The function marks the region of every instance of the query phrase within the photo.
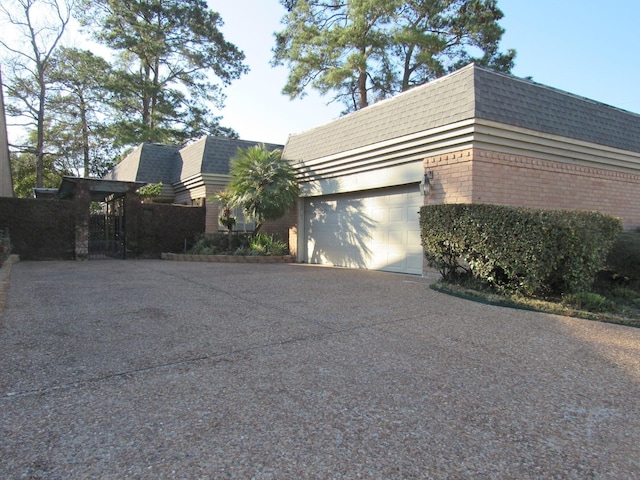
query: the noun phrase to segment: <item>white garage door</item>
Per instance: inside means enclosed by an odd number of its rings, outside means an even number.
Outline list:
[[[310,263],[418,274],[422,274],[422,249],[420,239],[419,210],[423,203],[423,199],[416,185],[397,188],[309,198],[305,200],[305,223],[306,261]]]

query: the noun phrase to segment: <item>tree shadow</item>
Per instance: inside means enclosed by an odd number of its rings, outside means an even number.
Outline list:
[[[368,245],[375,223],[365,212],[365,206],[361,200],[355,199],[347,199],[344,194],[328,194],[337,191],[340,184],[338,180],[333,179],[323,182],[323,187],[316,194],[322,196],[314,197],[308,197],[305,202],[305,214],[307,242],[306,246],[308,262],[313,263],[355,268],[367,268],[372,253]]]

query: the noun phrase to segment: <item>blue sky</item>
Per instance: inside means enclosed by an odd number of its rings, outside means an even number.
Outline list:
[[[640,14],[640,2],[636,0],[614,0],[609,2],[590,0],[497,0],[505,16],[500,24],[506,29],[502,44],[502,49],[515,48],[517,53],[514,75],[523,77],[530,76],[537,82],[633,112],[640,112],[640,36],[637,25]],[[222,28],[226,38],[245,52],[251,72],[226,90],[226,107],[221,113],[224,125],[234,128],[243,139],[285,144],[289,134],[303,131],[325,123],[339,116],[342,106],[337,104],[326,105],[330,98],[322,98],[310,91],[306,98],[292,101],[280,92],[286,80],[287,71],[284,67],[274,68],[269,66],[274,32],[281,29],[280,20],[285,11],[276,0],[209,0],[210,7],[220,13],[226,25]]]

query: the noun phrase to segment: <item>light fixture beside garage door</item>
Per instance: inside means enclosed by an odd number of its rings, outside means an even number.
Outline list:
[[[420,192],[422,196],[426,196],[430,195],[431,191],[431,181],[433,178],[433,173],[434,172],[430,171],[424,173],[423,178],[420,184]]]

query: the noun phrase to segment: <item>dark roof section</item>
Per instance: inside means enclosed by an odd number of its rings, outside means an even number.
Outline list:
[[[376,103],[326,124],[301,133],[291,135],[285,149],[286,158],[293,160],[306,160],[338,153],[457,122],[474,118],[474,87],[473,70],[466,68],[447,76]]]
[[[640,152],[640,115],[626,111],[540,84],[471,64],[453,73],[310,130],[290,136],[285,149],[285,157],[291,160],[308,160],[339,153],[474,118],[485,119],[541,132],[599,144],[629,151]]]
[[[207,136],[206,143],[202,160],[201,173],[228,174],[230,161],[236,154],[239,148],[244,149],[257,145],[264,144],[269,151],[277,149],[283,149],[283,145],[274,144],[221,137]]]
[[[475,83],[475,113],[477,118],[482,118],[537,131],[636,152],[640,152],[640,115],[636,114],[531,81],[500,73],[473,64]]]
[[[150,183],[158,183],[169,184],[173,183],[174,179],[175,164],[180,160],[179,155],[180,147],[151,143],[143,144],[136,176],[136,181],[140,181]]]
[[[60,198],[66,198],[73,197],[78,190],[84,189],[89,192],[90,199],[93,201],[105,201],[108,197],[113,196],[118,197],[123,196],[127,193],[132,192],[145,185],[145,182],[130,182],[113,180],[86,178],[64,176],[58,189],[57,196]]]

